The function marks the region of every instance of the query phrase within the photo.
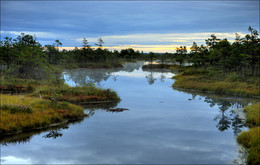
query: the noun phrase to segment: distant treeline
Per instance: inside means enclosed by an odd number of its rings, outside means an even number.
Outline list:
[[[185,59],[193,63],[194,67],[202,66],[206,69],[209,65],[217,68],[221,68],[224,77],[228,72],[232,71],[236,71],[237,75],[245,78],[250,69],[251,75],[255,76],[259,75],[260,61],[260,40],[259,35],[257,31],[249,26],[248,30],[251,34],[248,34],[242,38],[240,35],[236,33],[235,42],[231,43],[226,39],[221,39],[217,38],[213,33],[211,37],[205,40],[207,46],[202,45],[198,46],[194,41],[190,53],[187,53],[187,50],[185,46],[177,48],[176,53],[174,58],[181,64]]]
[[[72,50],[65,50],[59,51],[59,47],[63,44],[57,39],[54,44],[42,46],[34,37],[28,34],[22,33],[15,39],[6,36],[2,42],[1,40],[0,55],[0,70],[2,75],[10,75],[15,77],[22,78],[42,79],[47,77],[55,71],[55,65],[70,65],[74,64],[79,67],[85,67],[90,64],[103,64],[101,63],[118,64],[120,59],[143,59],[144,54],[131,48],[121,50],[120,52],[116,50],[110,51],[107,49],[103,49],[103,41],[100,37],[97,44],[98,48],[95,49],[90,46],[85,38],[83,40],[82,48],[80,49],[76,47]]]
[[[45,78],[52,69],[54,65],[65,65],[76,64],[80,67],[85,67],[91,63],[112,63],[117,64],[121,60],[150,60],[151,62],[156,59],[164,63],[165,60],[173,60],[177,62],[181,65],[185,62],[192,62],[194,67],[204,67],[206,71],[207,67],[216,67],[216,69],[222,69],[223,77],[230,71],[236,71],[237,75],[245,78],[248,73],[254,76],[259,75],[260,41],[258,31],[250,27],[248,29],[250,33],[242,38],[236,33],[235,41],[231,43],[226,39],[219,39],[213,34],[206,40],[206,45],[198,46],[194,41],[189,54],[186,47],[187,46],[181,46],[176,49],[176,53],[167,53],[161,54],[152,52],[145,54],[130,48],[119,51],[116,50],[112,51],[103,48],[104,41],[100,37],[95,45],[99,48],[94,48],[89,45],[87,39],[83,37],[82,46],[80,49],[76,47],[72,50],[64,50],[60,51],[57,49],[63,45],[58,39],[51,45],[42,46],[33,36],[22,33],[15,39],[6,36],[2,42],[1,40],[0,54],[0,70],[2,74],[7,74],[21,78],[29,78],[40,79]]]

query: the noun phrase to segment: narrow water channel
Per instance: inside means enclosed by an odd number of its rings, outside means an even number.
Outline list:
[[[239,147],[236,142],[236,136],[240,131],[245,129],[243,119],[242,107],[251,102],[251,100],[205,94],[198,94],[197,92],[176,90],[171,87],[174,81],[171,77],[175,74],[165,70],[156,69],[150,70],[142,70],[142,66],[143,62],[127,63],[123,69],[84,69],[66,70],[64,73],[65,82],[71,86],[80,85],[87,83],[93,83],[103,88],[110,88],[116,91],[123,101],[112,107],[119,108],[125,108],[130,109],[125,111],[116,113],[107,111],[110,107],[103,108],[97,107],[86,107],[85,112],[90,114],[91,116],[81,121],[57,129],[21,135],[11,138],[1,140],[1,163],[15,163],[24,164],[28,163],[37,164],[61,164],[65,163],[76,164],[194,164],[229,164],[240,158],[238,153]]]

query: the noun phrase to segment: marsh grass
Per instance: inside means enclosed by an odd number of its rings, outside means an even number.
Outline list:
[[[250,128],[248,131],[244,131],[240,134],[237,137],[237,142],[243,145],[244,147],[248,149],[248,153],[247,162],[249,164],[260,164],[260,103],[255,103],[257,104],[250,105],[245,107],[244,110],[246,113],[246,123],[248,124]]]
[[[1,110],[8,111],[13,114],[14,113],[32,113],[32,108],[28,105],[16,105],[2,104],[4,105],[0,105]]]
[[[211,69],[211,70],[206,71],[201,68],[195,70],[194,68],[186,68],[183,72],[172,78],[176,79],[176,80],[172,87],[175,87],[189,89],[204,91],[213,91],[214,93],[221,94],[225,94],[239,96],[248,96],[259,97],[260,95],[260,88],[258,83],[259,83],[257,78],[252,78],[252,77],[247,81],[243,81],[238,77],[232,73],[225,77],[222,77],[220,71]]]
[[[248,149],[247,165],[248,164],[250,164],[255,165],[260,164],[260,126],[252,128],[248,131],[244,131],[239,135],[238,135],[237,139],[238,143],[242,144],[242,145]]]
[[[82,107],[65,102],[58,102],[54,105],[51,101],[32,97],[28,97],[20,95],[7,95],[1,94],[1,102],[5,104],[1,104],[1,112],[0,131],[1,135],[8,134],[12,134],[18,133],[43,127],[47,127],[52,124],[61,122],[65,121],[69,121],[84,117],[84,113]],[[30,113],[21,113],[22,109],[20,109],[26,105],[29,107]],[[16,110],[8,110],[11,108],[16,107]]]
[[[245,111],[247,115],[246,116],[246,121],[249,125],[249,127],[260,126],[260,103],[256,103],[258,104],[255,104],[248,106],[245,107],[244,110]]]
[[[109,89],[102,89],[91,85],[87,86],[75,87],[70,87],[66,85],[65,84],[62,88],[52,87],[42,87],[32,95],[36,96],[38,94],[36,93],[41,93],[42,97],[48,99],[52,99],[60,101],[65,101],[73,103],[79,103],[97,101],[120,101],[120,99],[115,91],[113,91]]]
[[[163,64],[150,64],[146,65],[143,65],[142,68],[145,69],[150,69],[157,68],[164,69],[168,69],[173,65]]]
[[[92,63],[86,63],[78,64],[78,67],[81,68],[121,68],[124,66],[119,62],[111,62],[113,61],[109,62],[95,63],[94,62]]]

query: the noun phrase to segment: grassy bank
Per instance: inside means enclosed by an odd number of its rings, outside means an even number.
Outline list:
[[[83,108],[79,106],[71,104],[67,102],[53,102],[49,100],[39,99],[41,98],[28,97],[21,95],[9,95],[1,94],[1,110],[0,133],[1,135],[14,134],[33,130],[46,128],[60,123],[67,122],[79,119],[84,117]]]
[[[98,62],[94,63],[96,62],[80,63],[67,63],[56,65],[59,66],[61,68],[65,69],[69,69],[86,68],[121,68],[123,67],[122,63],[124,62],[119,61],[121,62]]]
[[[172,67],[172,65],[164,64],[150,64],[146,65],[143,65],[142,68],[145,69],[151,69],[155,68],[164,69],[170,69],[168,68]]]
[[[120,63],[116,62],[104,62],[102,63],[93,63],[79,64],[79,67],[82,68],[121,68],[124,66]]]
[[[31,95],[36,96],[38,96],[40,92],[41,97],[47,99],[55,101],[66,101],[72,103],[82,104],[93,103],[101,103],[112,102],[116,102],[120,101],[120,99],[116,92],[113,91],[109,89],[104,89],[98,88],[94,86],[88,85],[90,86],[76,87],[70,87],[66,85],[64,85],[60,88],[54,87],[45,87],[47,86],[40,87]]]
[[[242,144],[244,147],[248,149],[247,165],[248,164],[260,164],[260,103],[256,104],[255,104],[245,107],[244,110],[246,113],[246,124],[247,122],[250,128],[248,131],[243,131],[237,138],[238,143]]]
[[[175,80],[176,78],[175,84],[174,82],[173,87],[178,88],[190,89],[194,90],[198,90],[206,92],[207,91],[211,91],[218,94],[225,94],[237,96],[247,96],[259,98],[260,94],[259,82],[259,78],[248,77],[248,79],[246,80],[242,80],[235,75],[235,73],[232,73],[223,78],[221,75],[221,71],[216,70],[212,69],[208,69],[207,71],[203,71],[205,70],[201,68],[195,70],[194,68],[188,67],[186,68],[182,68],[183,72],[174,77]]]
[[[91,105],[96,104],[110,104],[117,105],[120,99],[116,92],[109,89],[104,89],[98,88],[93,85],[88,85],[80,87],[70,87],[63,83],[63,79],[41,80],[34,80],[14,78],[6,78],[2,77],[0,86],[1,92],[0,112],[1,116],[0,125],[0,132],[1,136],[11,135],[34,130],[44,129],[76,120],[82,119],[85,115],[81,106],[74,105],[70,103]],[[2,94],[5,93],[21,93],[18,95],[12,95]]]
[[[2,93],[23,93],[23,94],[35,97],[41,97],[48,100],[57,101],[66,101],[71,103],[75,103],[79,104],[91,102],[96,102],[100,103],[104,102],[116,102],[120,101],[120,99],[116,92],[109,89],[103,89],[96,87],[93,85],[88,85],[75,87],[71,87],[65,84],[62,79],[53,80],[36,80],[30,79],[8,78],[10,79],[1,78],[0,89]]]

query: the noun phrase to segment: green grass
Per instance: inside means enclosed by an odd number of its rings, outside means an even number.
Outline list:
[[[5,103],[1,105],[0,134],[4,135],[10,133],[18,133],[35,129],[42,127],[47,127],[51,124],[66,121],[75,120],[84,117],[84,112],[82,107],[65,102],[56,102],[55,104],[51,101],[38,98],[31,97],[27,97],[23,95],[7,95],[1,94],[1,103]]]

